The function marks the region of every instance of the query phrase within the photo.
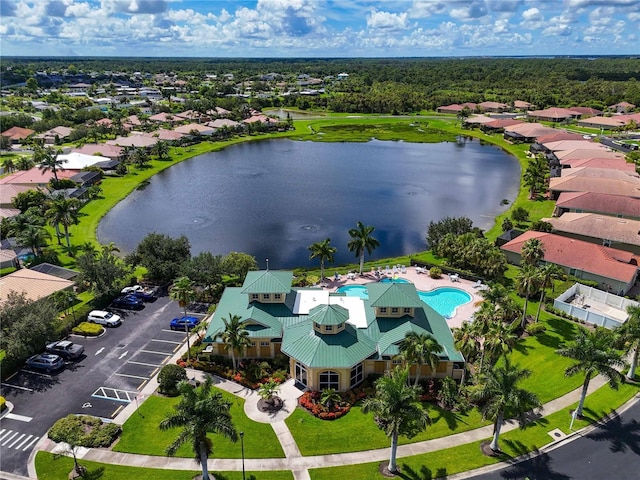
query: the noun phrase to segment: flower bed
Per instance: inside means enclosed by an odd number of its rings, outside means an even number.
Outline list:
[[[215,362],[210,362],[192,359],[189,363],[183,359],[178,359],[177,365],[187,368],[191,368],[219,376],[233,381],[253,390],[257,390],[261,384],[270,381],[274,381],[280,384],[287,380],[288,376],[286,372],[282,370],[273,370],[273,368],[264,368],[258,369],[260,375],[256,378],[248,378],[247,371],[257,363],[262,363],[256,360],[246,360],[240,363],[240,370],[234,371],[225,361]]]
[[[320,402],[321,392],[317,391],[307,391],[299,399],[299,405],[307,410],[308,412],[317,417],[324,420],[334,420],[343,416],[350,411],[351,405],[349,402],[345,401],[334,403],[330,408],[321,404]]]

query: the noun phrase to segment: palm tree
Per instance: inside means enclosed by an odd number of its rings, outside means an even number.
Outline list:
[[[525,186],[529,187],[529,198],[531,199],[535,198],[537,193],[546,190],[547,181],[549,174],[549,164],[547,160],[544,156],[537,156],[531,159],[530,159],[527,167],[523,175],[523,182]]]
[[[327,388],[322,390],[320,400],[321,404],[331,410],[335,404],[342,401],[342,397],[340,393],[335,389],[331,388]]]
[[[317,242],[309,246],[308,248],[311,252],[309,259],[313,259],[317,257],[320,258],[321,274],[321,281],[324,280],[324,262],[327,261],[333,263],[334,259],[334,255],[338,249],[330,245],[331,240],[332,239],[328,238],[320,242]]]
[[[581,372],[585,374],[580,401],[576,411],[576,416],[582,416],[584,403],[591,378],[599,374],[608,379],[610,387],[616,390],[624,377],[615,367],[622,367],[624,363],[620,354],[610,346],[613,342],[611,332],[603,328],[591,332],[581,328],[573,341],[567,343],[565,347],[555,351],[559,354],[577,361],[565,370],[565,378]]]
[[[563,279],[565,275],[563,269],[556,264],[548,263],[539,268],[538,275],[540,283],[539,285],[541,292],[540,299],[536,315],[535,321],[538,322],[541,309],[547,288],[553,287],[555,280]]]
[[[480,349],[479,335],[472,322],[467,321],[463,321],[460,327],[453,329],[453,334],[456,349],[461,352],[467,361],[472,361],[477,355]]]
[[[522,246],[521,253],[522,260],[524,265],[528,265],[537,266],[539,262],[543,259],[545,254],[544,245],[539,239],[535,238],[530,239],[525,241]]]
[[[401,355],[408,364],[416,364],[416,372],[414,386],[418,385],[422,365],[427,365],[431,368],[432,374],[435,374],[439,361],[438,354],[442,352],[443,348],[432,335],[425,333],[418,333],[411,331],[406,333],[404,338],[399,345]]]
[[[17,169],[23,171],[30,170],[35,164],[33,160],[33,159],[26,157],[20,157],[15,161],[15,165]]]
[[[16,168],[16,166],[12,158],[5,158],[2,163],[3,167],[7,174],[8,173],[12,173]]]
[[[172,286],[170,293],[170,298],[178,301],[180,306],[184,309],[184,316],[187,316],[187,306],[193,301],[195,297],[194,282],[187,277],[184,276],[177,279]],[[188,347],[187,354],[187,361],[190,361],[190,342],[188,325],[185,321],[185,333]]]
[[[483,356],[484,352],[488,353],[489,360],[488,361],[492,366],[501,354],[506,354],[511,351],[513,347],[517,342],[518,338],[514,331],[514,326],[511,324],[505,323],[499,320],[490,322],[487,333],[485,334],[483,344]]]
[[[259,384],[258,395],[268,403],[273,403],[275,397],[278,392],[280,385],[277,381],[271,380]]]
[[[20,246],[29,247],[36,255],[40,255],[41,252],[40,247],[46,245],[47,240],[51,240],[51,235],[44,227],[37,225],[26,225],[15,238]]]
[[[229,313],[229,319],[222,318],[225,327],[223,332],[219,333],[215,338],[221,338],[223,342],[227,345],[230,351],[234,370],[237,370],[237,361],[235,355],[235,351],[239,352],[240,357],[244,351],[251,343],[248,332],[240,316]]]
[[[388,470],[393,473],[397,473],[396,456],[399,434],[411,438],[425,429],[431,420],[419,401],[418,390],[413,386],[408,386],[408,368],[401,369],[397,367],[390,375],[379,378],[375,383],[375,396],[366,398],[362,404],[362,413],[372,412],[377,425],[391,440],[391,449]]]
[[[347,245],[349,251],[355,252],[355,256],[360,258],[360,275],[362,275],[364,264],[365,251],[370,254],[376,248],[380,245],[378,240],[371,236],[375,228],[369,225],[365,226],[362,222],[357,222],[357,228],[350,229],[348,233],[351,238]]]
[[[176,412],[167,416],[159,425],[161,430],[168,430],[174,428],[182,428],[178,436],[166,449],[167,454],[171,456],[175,454],[179,447],[186,442],[191,442],[196,462],[202,466],[202,478],[209,480],[207,461],[213,450],[213,443],[206,433],[211,432],[219,434],[233,442],[237,441],[238,436],[231,417],[230,410],[231,403],[224,400],[221,394],[212,390],[213,381],[211,376],[207,376],[204,382],[199,386],[194,388],[187,382],[183,381],[178,384],[178,390],[182,395],[179,402],[175,407]]]
[[[518,274],[516,279],[519,293],[523,295],[525,300],[521,324],[523,330],[526,326],[526,316],[529,297],[536,292],[540,285],[540,278],[538,270],[534,267],[530,265],[524,265]]]
[[[525,414],[532,409],[540,407],[541,403],[535,394],[517,386],[520,381],[530,376],[531,372],[526,369],[520,369],[518,365],[511,364],[509,358],[505,357],[504,363],[489,370],[480,375],[479,383],[472,391],[472,399],[485,402],[482,410],[483,418],[492,420],[494,424],[493,438],[490,447],[493,451],[499,451],[499,435],[505,418],[518,417],[520,427],[524,428],[526,418]]]
[[[51,147],[44,147],[46,148],[37,147],[33,155],[35,163],[39,164],[39,168],[44,174],[48,171],[52,172],[57,186],[59,180],[56,172],[64,170],[63,165],[68,161],[65,159],[59,159],[58,156],[62,154],[62,150]]]
[[[74,198],[70,199],[63,197],[59,197],[52,200],[49,204],[49,208],[46,210],[45,215],[48,218],[49,224],[55,227],[57,233],[59,229],[58,225],[62,224],[64,230],[67,247],[70,252],[71,249],[68,228],[73,224],[77,224],[79,216],[80,201]]]
[[[635,378],[635,372],[638,360],[638,352],[640,349],[640,307],[631,305],[627,307],[627,312],[630,316],[627,320],[618,330],[621,341],[625,344],[625,349],[631,357],[629,369],[625,377],[632,382]]]
[[[168,157],[169,152],[169,148],[168,144],[164,141],[159,141],[154,145],[153,150],[156,155],[157,155],[158,159],[163,160],[167,157]]]

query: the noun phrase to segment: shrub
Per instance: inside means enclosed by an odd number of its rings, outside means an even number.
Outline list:
[[[0,396],[0,412],[4,411],[7,407],[6,405],[6,401],[4,397]]]
[[[330,408],[321,404],[321,392],[317,391],[307,391],[299,398],[299,405],[304,408],[310,413],[316,417],[325,420],[335,420],[347,414],[350,410],[351,406],[348,402],[344,401],[333,403]]]
[[[159,389],[160,393],[170,396],[174,396],[178,395],[177,385],[180,381],[187,380],[187,376],[185,368],[175,364],[166,364],[160,371],[158,375]]]
[[[70,443],[71,439],[75,445],[91,448],[109,447],[121,433],[121,427],[114,423],[104,423],[99,418],[87,415],[75,415],[71,414],[59,420],[51,427],[48,433],[48,437],[55,442],[65,442]]]
[[[96,336],[100,335],[103,331],[103,327],[97,324],[86,322],[82,322],[77,326],[72,329],[72,331],[74,334],[86,336]]]
[[[438,279],[442,277],[442,269],[438,267],[431,267],[431,268],[429,272],[430,277],[434,279]]]
[[[541,323],[531,323],[526,326],[525,330],[527,334],[532,335],[536,335],[544,332],[546,329],[545,325]]]
[[[458,387],[456,381],[451,377],[445,377],[442,381],[440,391],[437,396],[438,401],[441,406],[446,409],[453,409],[457,402],[458,394]]]

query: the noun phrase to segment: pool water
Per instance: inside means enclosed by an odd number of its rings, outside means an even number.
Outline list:
[[[450,318],[455,315],[456,309],[460,306],[470,302],[473,298],[466,292],[457,288],[447,287],[440,287],[428,292],[418,290],[418,296],[424,302],[445,318]],[[337,292],[344,293],[348,296],[356,296],[362,299],[368,299],[367,287],[363,285],[348,285],[337,288]],[[411,283],[403,279],[396,279],[395,282],[400,283]],[[392,280],[387,280],[387,283]]]

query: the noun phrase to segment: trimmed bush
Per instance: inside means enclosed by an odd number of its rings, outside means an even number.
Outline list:
[[[431,267],[430,271],[429,269],[429,274],[431,278],[436,279],[438,279],[442,277],[442,269],[438,267]]]
[[[103,327],[100,325],[87,322],[82,322],[77,326],[72,329],[72,331],[74,334],[86,336],[96,336],[100,335],[103,331]]]
[[[55,442],[68,442],[72,438],[74,445],[92,448],[109,447],[121,433],[121,427],[114,423],[104,423],[99,418],[87,415],[76,415],[70,414],[56,422],[51,428],[48,433],[48,437]]]
[[[179,393],[177,389],[177,385],[180,381],[187,380],[187,376],[185,368],[175,364],[166,364],[160,371],[158,375],[159,388],[159,392],[168,396],[177,396]]]
[[[546,329],[545,325],[541,323],[531,323],[526,326],[525,330],[527,334],[532,335],[536,335],[544,332]]]
[[[6,405],[6,401],[4,397],[0,396],[0,412],[4,411],[7,407]]]

